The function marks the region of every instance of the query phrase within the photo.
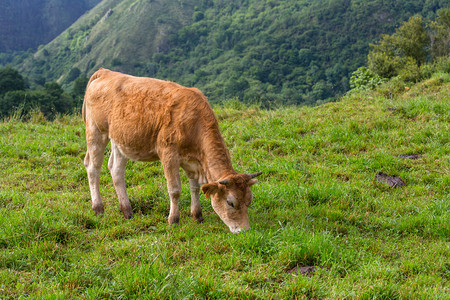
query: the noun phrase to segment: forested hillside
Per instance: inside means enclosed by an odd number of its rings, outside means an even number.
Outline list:
[[[75,1],[67,0],[1,0],[0,5],[0,51],[9,51],[26,50],[30,48],[36,48],[41,44],[46,44],[58,35],[68,27],[86,11],[102,0],[79,0]]]
[[[401,21],[418,12],[431,16],[440,4],[436,1],[385,1],[354,1],[340,0],[336,1],[243,1],[225,4],[216,3],[213,7],[206,9],[205,17],[179,31],[171,41],[174,46],[166,54],[153,56],[160,66],[154,76],[174,78],[183,73],[181,81],[187,84],[201,86],[214,99],[222,99],[236,96],[247,101],[260,100],[292,104],[313,103],[320,99],[327,99],[348,90],[349,73],[365,63],[369,42],[374,40],[382,33],[391,32]]]
[[[319,100],[331,99],[349,89],[349,75],[366,62],[370,43],[377,41],[382,33],[392,33],[397,26],[411,16],[418,13],[426,19],[434,19],[438,9],[449,5],[443,0],[397,1],[371,0],[299,0],[280,1],[272,0],[255,1],[247,0],[225,1],[220,0],[186,1],[160,1],[104,0],[97,6],[52,42],[27,59],[16,59],[14,65],[33,82],[57,80],[64,85],[70,85],[77,77],[89,76],[101,66],[124,72],[172,80],[202,89],[212,102],[237,97],[246,102],[255,102],[291,104],[315,103]]]

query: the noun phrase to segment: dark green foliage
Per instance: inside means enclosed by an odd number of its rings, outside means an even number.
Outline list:
[[[431,31],[430,36],[430,43],[431,51],[433,59],[440,57],[444,57],[450,55],[450,8],[446,8],[438,11],[438,17],[436,21],[430,24]]]
[[[72,68],[69,72],[66,79],[66,82],[72,82],[77,79],[80,75],[81,73],[80,69],[76,68]]]
[[[89,80],[89,78],[85,77],[78,77],[74,82],[71,94],[74,100],[74,105],[76,109],[80,109],[83,102],[83,100],[87,84]]]
[[[199,11],[195,11],[193,15],[193,21],[196,22],[202,20],[204,18],[204,14],[203,13]]]
[[[390,78],[398,75],[407,82],[414,82],[422,79],[422,74],[420,67],[426,62],[448,55],[450,47],[450,8],[438,10],[438,18],[432,22],[425,22],[419,14],[412,17],[398,28],[394,34],[390,35],[384,34],[379,42],[375,44],[371,44],[372,49],[368,56],[368,65],[371,70],[383,78]]]
[[[27,117],[28,114],[35,109],[41,112],[45,117],[50,119],[54,118],[56,113],[67,113],[71,111],[73,107],[73,99],[66,93],[62,89],[55,81],[50,83],[46,83],[44,89],[32,90],[19,90],[9,91],[0,97],[0,117],[2,118],[7,117],[15,113],[19,113],[19,117]]]
[[[360,67],[354,72],[353,73],[350,79],[350,87],[353,89],[362,89],[369,88],[373,89],[374,88],[383,82],[383,80],[380,76],[369,69],[365,67]]]
[[[21,106],[25,106],[25,104],[24,103],[27,97],[27,92],[23,91],[12,91],[8,92],[0,98],[0,111],[2,116],[6,116],[11,114]],[[31,107],[27,107],[24,109],[31,109]]]
[[[429,43],[429,39],[425,29],[424,22],[420,16],[414,16],[400,26],[393,35],[382,35],[382,39],[376,44],[371,44],[372,49],[368,57],[368,62],[369,68],[379,75],[385,78],[390,78],[399,74],[403,68],[410,69],[415,66],[419,66],[425,62],[427,58],[427,46]]]
[[[41,103],[41,111],[47,116],[53,116],[54,113],[69,113],[73,106],[73,99],[67,94],[63,90],[59,84],[55,82],[45,83],[45,88],[44,90],[48,95],[47,101],[45,103]]]
[[[398,36],[396,43],[397,48],[402,51],[401,56],[412,57],[416,61],[419,66],[426,62],[428,54],[427,50],[427,46],[429,43],[429,38],[426,31],[423,20],[421,16],[416,15],[412,17],[406,22],[401,25],[397,30]]]
[[[4,68],[0,68],[0,96],[10,91],[24,90],[25,88],[25,82],[24,78],[20,75],[18,71],[10,67],[6,67]]]
[[[427,1],[405,2],[396,1],[392,2],[368,1],[360,2],[343,0],[341,1],[276,1],[244,1],[232,2],[214,1],[214,6],[203,9],[205,17],[201,19],[195,18],[193,23],[182,28],[171,38],[169,50],[158,56],[160,66],[155,76],[176,79],[184,84],[197,86],[204,90],[212,102],[234,97],[246,102],[253,101],[292,104],[313,103],[321,99],[330,99],[349,89],[348,80],[351,72],[364,63],[364,55],[368,49],[367,44],[377,38],[380,33],[392,31],[395,24],[405,19],[413,12],[425,12],[433,14],[435,9],[440,7],[441,2],[434,2],[433,9]],[[425,61],[422,53],[416,53],[415,45],[417,40],[422,41],[423,34],[413,40],[403,40],[408,55],[417,54],[421,62]]]

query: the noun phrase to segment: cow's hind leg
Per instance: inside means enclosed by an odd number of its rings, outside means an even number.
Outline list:
[[[190,187],[191,199],[191,216],[193,217],[194,221],[201,222],[203,221],[202,212],[200,204],[199,195],[200,185],[197,179],[193,178],[189,178]]]
[[[96,214],[104,214],[104,209],[100,194],[99,186],[100,174],[104,156],[104,152],[107,144],[109,140],[107,135],[101,133],[93,126],[87,126],[86,134],[87,142],[87,150],[86,155],[84,160],[84,164],[87,172],[91,196],[92,204],[92,208]]]
[[[124,156],[112,140],[111,143],[111,155],[109,159],[108,165],[113,181],[114,185],[119,201],[121,210],[125,218],[131,218],[133,214],[129,199],[126,192],[125,177],[125,170],[128,158]]]

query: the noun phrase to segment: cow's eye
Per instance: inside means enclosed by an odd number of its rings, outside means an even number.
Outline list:
[[[229,206],[234,208],[234,204],[231,200],[227,200],[227,203]]]

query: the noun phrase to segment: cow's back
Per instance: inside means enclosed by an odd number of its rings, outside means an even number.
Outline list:
[[[100,70],[93,74],[87,86],[83,113],[85,121],[93,123],[100,131],[108,134],[109,138],[126,152],[130,152],[130,158],[141,160],[152,160],[157,147],[176,143],[180,148],[187,149],[194,146],[199,133],[199,120],[213,120],[209,122],[216,122],[211,109],[206,99],[201,92],[196,89],[184,87],[176,83],[149,78],[130,76],[104,69]]]

